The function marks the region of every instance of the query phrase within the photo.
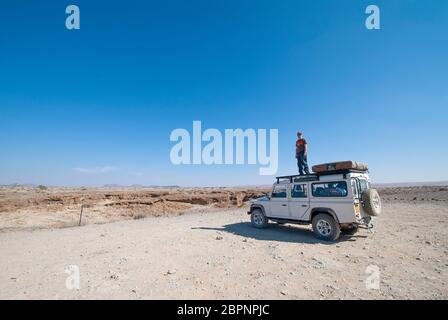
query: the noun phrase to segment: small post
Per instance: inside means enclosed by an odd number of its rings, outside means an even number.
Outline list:
[[[83,209],[84,205],[82,203],[81,208],[81,210],[79,219],[79,223],[78,226],[81,226],[82,217]]]

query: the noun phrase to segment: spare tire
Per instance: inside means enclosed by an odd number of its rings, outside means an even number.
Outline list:
[[[381,200],[379,194],[376,189],[367,189],[362,193],[361,198],[363,202],[364,208],[364,210],[368,215],[373,216],[377,216],[382,213],[381,212]]]

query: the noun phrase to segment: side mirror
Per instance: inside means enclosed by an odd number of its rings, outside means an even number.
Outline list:
[[[269,192],[267,194],[266,192],[266,197],[269,199],[271,199],[272,194],[273,193]]]

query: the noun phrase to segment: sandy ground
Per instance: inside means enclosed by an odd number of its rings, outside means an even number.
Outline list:
[[[230,209],[211,209],[196,206],[189,214],[146,218],[137,220],[126,220],[105,224],[94,224],[68,228],[12,231],[7,229],[0,233],[0,299],[119,299],[213,299],[217,298],[258,299],[448,299],[448,207],[446,201],[434,201],[430,198],[446,199],[443,189],[439,195],[428,196],[426,191],[419,190],[416,201],[408,200],[410,192],[388,190],[389,194],[383,192],[385,200],[383,214],[375,220],[375,234],[362,230],[354,236],[345,236],[335,243],[327,243],[316,240],[307,226],[272,224],[268,229],[260,230],[251,227],[245,207]],[[71,290],[66,287],[69,266],[78,266],[80,278],[80,288]],[[379,272],[379,289],[366,289],[366,279],[372,279],[370,272],[377,268]]]

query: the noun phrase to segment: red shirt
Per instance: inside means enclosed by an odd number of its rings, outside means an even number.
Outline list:
[[[307,143],[305,139],[298,139],[296,142],[296,153],[304,153],[305,151],[305,146]]]

